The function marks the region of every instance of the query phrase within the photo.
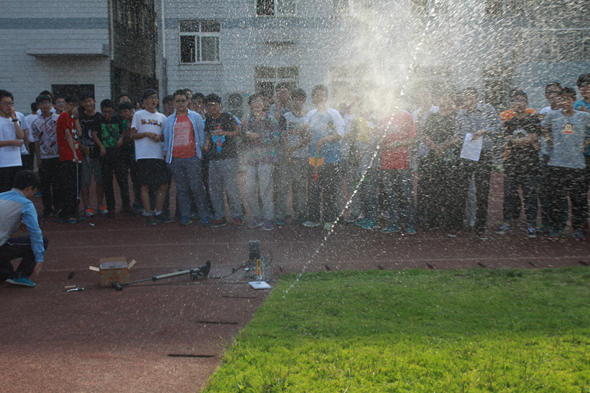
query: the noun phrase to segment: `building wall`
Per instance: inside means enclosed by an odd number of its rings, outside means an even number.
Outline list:
[[[34,56],[26,52],[63,53],[83,53],[91,48],[94,52],[104,50],[108,54],[109,39],[107,9],[107,0],[64,0],[57,2],[48,2],[23,9],[23,1],[3,0],[0,21],[0,46],[3,50],[0,55],[0,88],[10,91],[15,95],[15,109],[24,113],[30,113],[30,104],[43,89],[51,90],[51,84],[94,84],[97,101],[110,96],[110,65],[108,56],[94,55],[90,57],[79,55]]]

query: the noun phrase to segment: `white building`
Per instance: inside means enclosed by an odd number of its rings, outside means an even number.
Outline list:
[[[27,113],[29,104],[41,90],[79,92],[92,87],[98,101],[126,92],[137,99],[144,88],[157,86],[163,96],[181,88],[190,88],[193,92],[218,93],[232,111],[243,109],[245,96],[256,91],[271,90],[282,81],[309,91],[315,84],[324,83],[331,89],[333,107],[348,99],[363,87],[401,88],[411,97],[411,86],[417,82],[451,81],[459,88],[474,86],[480,90],[483,99],[499,107],[506,103],[506,92],[514,86],[527,90],[532,107],[544,106],[543,87],[552,80],[574,88],[578,74],[590,72],[590,2],[586,0],[376,0],[79,0],[50,1],[27,8],[15,0],[4,0],[0,28],[1,55],[0,88],[14,92],[17,109]]]

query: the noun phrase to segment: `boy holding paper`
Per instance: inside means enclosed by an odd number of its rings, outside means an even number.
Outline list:
[[[490,184],[492,161],[492,151],[493,147],[492,136],[502,134],[502,122],[496,111],[491,105],[477,102],[479,95],[477,89],[471,87],[465,89],[462,94],[464,109],[460,111],[457,117],[457,136],[462,148],[457,172],[458,190],[456,202],[464,206],[472,174],[474,175],[476,190],[476,209],[475,236],[481,240],[487,240],[485,232],[488,210],[488,197]],[[463,215],[463,209],[455,209],[462,214],[457,214],[453,217],[449,237],[455,237],[460,231]]]

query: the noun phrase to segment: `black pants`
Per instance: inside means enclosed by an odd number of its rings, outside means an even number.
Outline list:
[[[316,223],[320,222],[320,207],[323,194],[323,223],[333,223],[338,216],[338,210],[340,205],[338,201],[342,193],[342,174],[340,170],[340,164],[338,163],[323,164],[317,168],[317,172],[310,165],[309,180],[309,198],[308,202],[309,210],[309,220]],[[317,173],[317,180],[313,178],[314,173]]]
[[[23,169],[22,166],[16,166],[12,167],[4,167],[0,168],[0,193],[10,191],[13,187],[14,180],[18,172]]]
[[[119,152],[121,158],[124,164],[129,170],[131,178],[132,185],[134,196],[134,202],[141,204],[141,185],[138,177],[137,166],[137,161],[133,159],[134,152],[133,147],[123,147]]]
[[[588,203],[585,173],[586,169],[578,169],[549,166],[548,170],[549,196],[549,217],[552,229],[557,230],[561,229],[562,219],[563,204],[569,193],[572,209],[572,227],[575,229],[580,229],[588,219]]]
[[[123,158],[116,149],[107,149],[107,155],[101,159],[101,167],[103,182],[103,187],[107,206],[107,210],[114,212],[115,210],[115,201],[113,185],[113,174],[116,179],[118,185],[120,189],[120,193],[123,207],[127,207],[130,206],[130,200],[128,184],[128,168]]]
[[[53,208],[58,209],[61,198],[60,195],[60,164],[59,157],[54,158],[44,159],[40,160],[42,164],[39,170],[40,179],[41,183],[40,187],[42,195],[43,211],[44,213],[49,214],[53,211]]]
[[[64,161],[60,163],[60,186],[61,208],[60,219],[74,218],[78,216],[79,205],[78,194],[79,190],[78,190],[81,173],[81,168],[77,168],[79,164],[77,164],[72,161]]]
[[[27,278],[33,273],[35,265],[35,256],[31,244],[30,236],[20,236],[22,237],[9,238],[0,248],[0,282],[10,279]],[[18,258],[23,258],[15,271],[11,262],[11,261]],[[48,244],[48,239],[43,235],[43,241],[45,250],[47,250]]]
[[[452,229],[449,223],[450,217],[454,215],[460,215],[462,211],[457,211],[458,207],[455,196],[457,191],[457,161],[449,162],[442,161],[435,157],[430,156],[423,159],[421,165],[423,178],[421,179],[423,196],[422,195],[426,213],[427,221],[431,227],[443,226],[448,229]]]
[[[482,151],[478,162],[459,158],[458,168],[456,174],[457,187],[453,202],[456,206],[449,220],[449,227],[452,229],[460,229],[462,226],[463,217],[465,210],[467,196],[472,175],[474,175],[476,190],[476,215],[475,230],[480,232],[485,230],[488,212],[488,201],[490,186],[492,159],[492,155],[491,151]]]

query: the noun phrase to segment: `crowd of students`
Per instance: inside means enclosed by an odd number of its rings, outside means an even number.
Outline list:
[[[225,193],[234,227],[242,227],[244,216],[243,203],[238,183],[241,154],[245,154],[246,172],[245,196],[252,215],[246,227],[270,230],[288,220],[287,194],[291,191],[293,217],[288,222],[331,230],[339,219],[371,231],[416,233],[416,229],[445,229],[449,237],[457,237],[466,222],[476,237],[485,241],[491,175],[495,161],[493,152],[500,147],[504,172],[503,225],[494,232],[501,236],[510,233],[523,208],[518,189],[522,190],[526,220],[526,237],[533,238],[541,231],[555,241],[566,229],[570,200],[573,239],[583,240],[588,218],[588,191],[590,184],[590,73],[579,76],[577,86],[582,98],[577,100],[575,90],[555,82],[546,85],[547,107],[537,110],[528,108],[527,92],[517,88],[509,93],[510,110],[498,114],[492,105],[481,103],[475,87],[458,91],[450,83],[416,90],[422,108],[410,113],[400,108],[399,92],[375,89],[359,96],[339,111],[328,106],[328,88],[319,84],[311,90],[312,111],[304,111],[307,93],[280,83],[275,96],[254,94],[248,97],[249,117],[239,119],[222,109],[222,100],[217,94],[194,94],[186,88],[164,98],[165,113],[158,113],[159,97],[155,90],[145,90],[139,111],[125,94],[117,102],[102,100],[99,113],[92,93],[55,98],[46,90],[37,97],[28,117],[14,111],[12,94],[0,89],[0,192],[9,191],[19,169],[33,169],[35,156],[39,170],[44,218],[57,215],[60,222],[73,224],[98,213],[113,218],[116,211],[113,181],[117,180],[122,205],[118,212],[125,215],[144,214],[147,226],[174,222],[174,215],[182,226],[198,219],[203,226],[226,227]],[[169,190],[173,178],[177,191],[177,212],[170,212]],[[96,210],[91,203],[90,187],[94,178]],[[131,201],[129,177],[135,201]],[[541,210],[541,223],[537,222],[539,205]],[[339,213],[348,210],[346,221]]]

